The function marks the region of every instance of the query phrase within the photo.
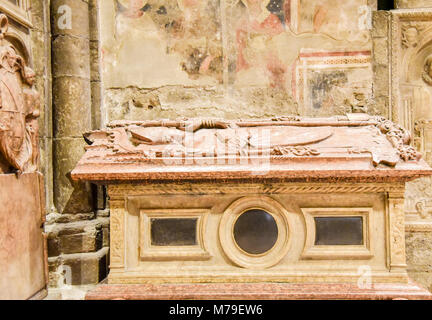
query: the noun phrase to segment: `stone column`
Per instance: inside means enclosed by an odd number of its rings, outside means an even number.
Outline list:
[[[84,150],[85,143],[82,136],[83,133],[92,129],[92,118],[90,68],[90,39],[89,16],[89,1],[77,0],[55,0],[51,1],[52,32],[53,100],[54,164],[54,201],[57,211],[65,214],[88,213],[93,211],[90,186],[73,182],[70,178],[70,173],[82,155]]]
[[[97,17],[97,0],[51,0],[52,61],[53,125],[53,162],[54,172],[53,176],[54,202],[57,213],[53,214],[46,229],[48,233],[48,249],[51,287],[61,287],[65,284],[73,285],[96,284],[106,276],[107,270],[108,234],[109,217],[97,214],[97,209],[104,209],[95,200],[96,189],[88,184],[77,183],[70,180],[70,174],[83,154],[86,145],[82,134],[100,125],[97,119],[100,105],[98,95],[100,83],[98,62],[99,56]]]

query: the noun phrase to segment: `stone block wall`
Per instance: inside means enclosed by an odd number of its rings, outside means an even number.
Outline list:
[[[41,109],[40,126],[41,169],[45,178],[47,217],[45,229],[48,234],[48,250],[51,287],[60,287],[66,285],[75,285],[96,284],[105,278],[108,270],[109,222],[108,212],[105,207],[105,196],[102,188],[89,185],[72,183],[69,174],[83,153],[85,144],[82,133],[101,126],[100,115],[100,95],[98,22],[97,1],[83,1],[79,0],[59,1],[31,0],[31,10],[33,17],[32,44],[33,66],[37,74],[37,88],[40,93],[43,105]],[[72,28],[62,28],[58,18],[66,13],[58,8],[65,5],[71,10]]]

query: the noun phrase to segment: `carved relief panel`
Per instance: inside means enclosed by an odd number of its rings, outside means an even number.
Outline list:
[[[39,93],[34,89],[35,73],[28,65],[29,63],[28,53],[25,49],[25,44],[20,41],[20,39],[9,33],[9,19],[1,13],[0,18],[0,174],[11,173],[36,172],[38,164],[38,123],[37,119],[39,116]]]
[[[432,10],[428,9],[420,10],[401,10],[393,13],[392,20],[392,95],[391,112],[393,119],[397,121],[404,127],[410,130],[414,138],[414,143],[418,150],[422,152],[427,161],[431,163],[432,159],[431,155],[429,127],[428,124],[432,118],[432,111],[430,107],[432,100],[432,70],[431,66],[432,60]]]
[[[425,160],[430,164],[432,163],[432,9],[403,9],[392,12],[392,29],[391,51],[392,70],[390,88],[391,86],[391,106],[390,113],[394,121],[398,122],[401,126],[409,130],[412,136],[412,143],[415,148],[422,153]],[[428,213],[431,209],[432,193],[428,192],[430,181],[428,177],[407,184],[407,188],[405,209],[407,228],[413,230],[425,229],[432,230],[432,218]]]

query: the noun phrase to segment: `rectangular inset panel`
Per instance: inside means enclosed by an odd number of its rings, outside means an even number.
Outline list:
[[[305,216],[307,236],[302,258],[305,259],[321,259],[325,260],[346,259],[370,259],[374,256],[371,233],[375,224],[373,216],[373,209],[368,207],[360,207],[356,208],[352,207],[346,208],[342,207],[334,208],[301,208]]]
[[[363,232],[363,217],[315,217],[314,219],[316,228],[315,235],[315,245],[364,245]]]
[[[181,218],[151,218],[151,245],[156,246],[190,246],[197,245],[197,225],[198,219],[196,218],[191,219]]]
[[[140,256],[141,260],[158,260],[162,261],[189,260],[206,260],[211,258],[205,247],[205,229],[207,217],[210,211],[206,208],[198,209],[195,208],[167,209],[140,209]]]

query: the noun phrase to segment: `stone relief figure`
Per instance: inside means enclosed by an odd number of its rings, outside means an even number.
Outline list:
[[[417,211],[421,218],[425,219],[429,217],[431,212],[430,211],[430,207],[427,206],[427,201],[424,199],[422,199],[422,200],[416,203],[415,207]]]
[[[425,82],[429,85],[432,85],[432,54],[426,58],[426,59],[424,63],[424,70],[422,74],[422,77]]]
[[[424,22],[408,22],[410,23],[403,24],[401,27],[401,43],[403,47],[403,48],[408,49],[408,48],[417,47],[419,39],[419,35],[425,30],[425,27]]]
[[[19,173],[36,171],[38,164],[38,130],[37,119],[39,116],[39,95],[33,87],[34,85],[35,74],[33,70],[27,66],[25,60],[20,56],[15,48],[4,39],[7,29],[0,34],[0,39],[1,43],[0,48],[0,173],[8,173],[15,172]],[[1,15],[0,20],[8,20],[5,16]]]

